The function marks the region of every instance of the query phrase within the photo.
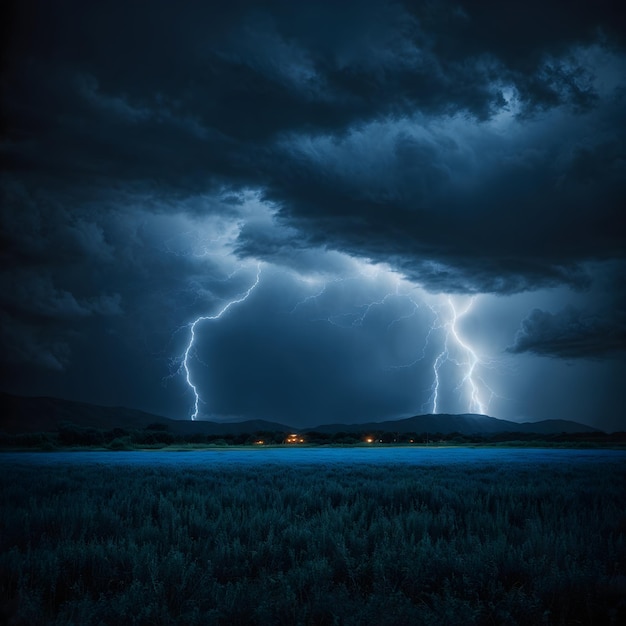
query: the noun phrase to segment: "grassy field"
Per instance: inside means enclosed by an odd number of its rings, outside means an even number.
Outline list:
[[[490,464],[421,466],[356,464],[333,468],[321,465],[194,468],[84,465],[39,467],[3,465],[0,480],[0,587],[5,623],[30,625],[165,624],[433,624],[626,624],[626,468],[623,463],[589,463],[535,466]]]

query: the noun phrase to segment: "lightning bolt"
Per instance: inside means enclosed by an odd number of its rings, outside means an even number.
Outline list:
[[[461,338],[457,326],[459,319],[468,313],[474,304],[474,296],[470,299],[468,305],[458,314],[451,297],[447,297],[453,316],[452,323],[450,327],[450,331],[456,342],[467,355],[466,370],[463,379],[459,385],[459,387],[466,383],[470,386],[470,412],[477,412],[483,415],[486,410],[485,406],[481,400],[477,380],[474,378],[476,366],[480,363],[480,359],[474,350],[470,347],[468,343]]]
[[[439,372],[442,364],[444,361],[448,360],[448,355],[447,334],[443,349],[436,358],[433,363],[433,374],[434,376],[432,390],[432,402],[433,404],[432,413],[438,413],[438,404],[440,380]]]
[[[439,410],[439,398],[441,378],[440,371],[444,363],[451,362],[463,371],[461,380],[457,386],[456,391],[466,387],[469,392],[469,412],[485,414],[487,410],[489,402],[482,399],[482,390],[486,389],[490,394],[490,401],[494,393],[477,374],[476,369],[478,365],[485,365],[484,361],[466,339],[462,337],[458,325],[459,321],[473,308],[475,297],[471,298],[463,309],[457,310],[452,297],[448,296],[446,301],[451,316],[442,323],[441,318],[442,314],[431,306],[435,319],[428,335],[427,340],[435,329],[444,329],[444,339],[443,346],[433,362],[433,383],[431,389],[432,413],[437,414]],[[463,361],[451,356],[451,343],[454,347],[455,352],[463,354]]]
[[[241,295],[232,300],[228,301],[216,314],[199,316],[192,322],[188,326],[190,330],[188,343],[184,352],[181,358],[181,366],[180,370],[184,371],[186,381],[194,395],[194,409],[191,415],[191,420],[196,420],[199,412],[200,395],[197,386],[192,380],[189,362],[194,346],[196,335],[196,328],[200,322],[218,320],[232,307],[245,301],[259,284],[261,273],[261,264],[257,264],[257,271],[255,280],[251,286]]]
[[[298,278],[299,281],[310,285],[318,285],[321,281],[322,287],[314,294],[310,295],[299,301],[294,305],[289,314],[293,314],[299,307],[304,306],[311,301],[315,301],[326,293],[329,283],[341,282],[341,279],[336,279],[329,281],[314,279]]]
[[[325,317],[318,318],[314,321],[323,321],[341,328],[358,327],[363,326],[367,317],[375,307],[385,307],[392,298],[405,298],[411,303],[412,307],[411,311],[391,320],[387,327],[388,332],[396,324],[415,315],[420,306],[410,294],[401,292],[402,279],[395,275],[393,279],[394,289],[390,290],[381,298],[358,304],[352,306],[352,311],[332,314]],[[333,285],[338,284],[344,285],[352,281],[356,281],[363,277],[362,273],[358,276],[352,276],[323,281],[319,279],[303,281],[309,284],[321,285],[316,293],[312,294],[297,302],[290,312],[292,315],[298,309],[323,297]]]

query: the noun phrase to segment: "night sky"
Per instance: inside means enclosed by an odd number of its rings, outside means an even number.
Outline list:
[[[106,405],[124,405],[184,420],[196,416],[216,420],[266,419],[297,426],[392,419],[433,412],[478,412],[509,420],[573,419],[611,431],[625,429],[626,311],[624,226],[619,223],[626,204],[626,25],[618,2],[386,2],[379,0],[328,2],[107,2],[19,0],[3,15],[0,323],[2,390],[23,395],[49,395]]]

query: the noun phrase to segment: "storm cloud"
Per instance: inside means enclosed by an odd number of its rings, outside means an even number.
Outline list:
[[[514,353],[533,352],[540,355],[567,358],[598,358],[610,355],[616,352],[626,350],[626,326],[623,319],[618,324],[616,320],[587,315],[571,306],[555,314],[535,308],[522,322],[521,328],[515,339],[515,343],[509,350]]]

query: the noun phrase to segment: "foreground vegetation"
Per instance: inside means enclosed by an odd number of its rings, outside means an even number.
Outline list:
[[[351,465],[340,469],[320,466],[265,466],[192,469],[83,465],[36,468],[25,465],[0,467],[0,591],[7,623],[33,625],[152,624],[433,624],[626,624],[626,466],[608,462],[532,467],[485,465],[463,465],[428,467]]]

